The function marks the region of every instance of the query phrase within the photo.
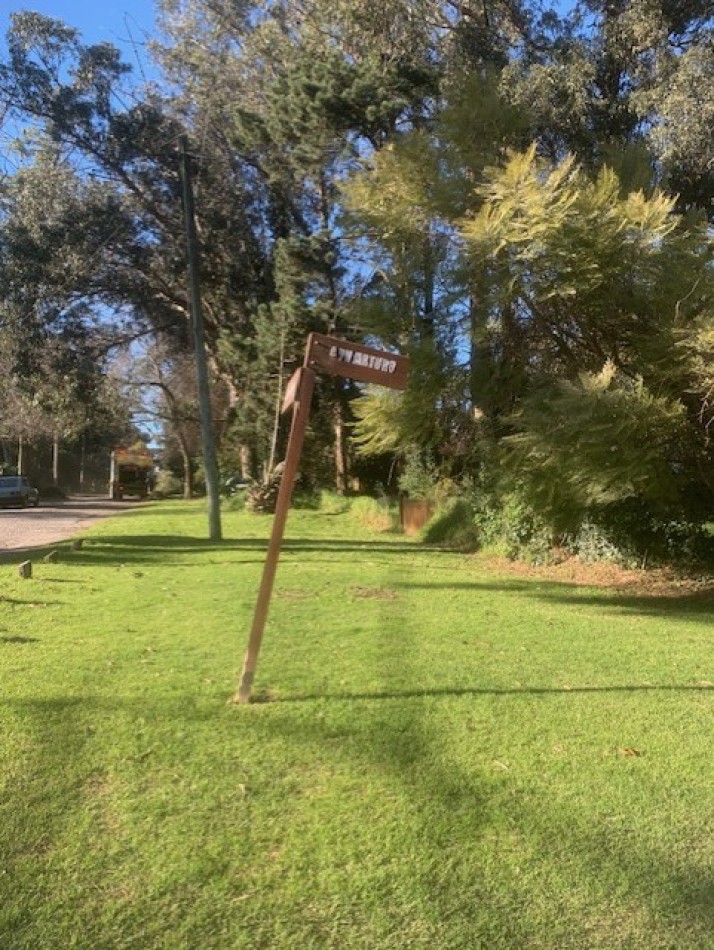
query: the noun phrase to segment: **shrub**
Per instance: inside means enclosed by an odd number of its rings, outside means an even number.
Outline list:
[[[430,544],[441,545],[461,551],[475,551],[479,545],[478,533],[474,521],[474,511],[472,505],[464,498],[452,498],[439,508],[424,528],[421,536],[423,541]]]
[[[589,521],[585,521],[576,534],[567,544],[567,550],[571,553],[577,555],[582,562],[587,564],[598,563],[613,563],[625,567],[634,567],[634,553],[629,546],[625,547],[617,545],[607,534],[601,526]]]
[[[298,491],[294,491],[291,503],[291,507],[295,509],[308,510],[320,510],[320,497],[315,491],[303,489]]]
[[[168,469],[161,469],[157,475],[153,493],[154,497],[168,497],[174,495],[183,495],[183,483],[175,474]]]
[[[398,480],[398,486],[401,492],[405,493],[410,499],[432,499],[434,487],[438,479],[438,470],[435,463],[416,448],[412,448],[406,454],[403,471]]]
[[[396,530],[398,522],[398,512],[384,501],[365,496],[360,496],[351,500],[349,507],[351,515],[362,525],[370,530],[377,532],[386,532]]]
[[[281,478],[281,473],[272,475],[267,482],[251,482],[246,491],[246,509],[254,513],[265,514],[274,514],[279,493]]]
[[[322,490],[319,496],[318,506],[320,511],[329,514],[340,514],[346,512],[350,509],[350,500],[334,491]]]
[[[247,492],[243,490],[232,493],[223,499],[222,504],[225,511],[242,511],[246,508],[247,496]]]
[[[618,561],[625,566],[667,565],[688,569],[710,569],[714,564],[714,536],[707,526],[683,520],[663,520],[638,499],[633,499],[591,513],[592,529],[601,540],[596,544],[612,546],[618,553]],[[580,536],[586,524],[575,540],[576,552],[582,557]]]
[[[533,510],[516,489],[497,497],[483,491],[475,495],[475,526],[482,545],[493,553],[514,560],[520,559],[532,564],[546,564],[553,560],[555,551],[553,527]]]

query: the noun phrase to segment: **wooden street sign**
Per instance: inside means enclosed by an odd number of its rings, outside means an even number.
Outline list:
[[[409,359],[394,353],[380,350],[364,345],[351,343],[338,338],[312,332],[308,339],[306,359],[306,365],[317,371],[400,390],[406,389],[409,365]]]
[[[287,385],[282,407],[283,412],[294,409],[284,466],[266,558],[240,681],[235,702],[242,704],[249,702],[266,621],[287,517],[307,427],[317,371],[399,389],[406,388],[409,363],[409,358],[313,332],[308,339],[304,363],[293,375]]]

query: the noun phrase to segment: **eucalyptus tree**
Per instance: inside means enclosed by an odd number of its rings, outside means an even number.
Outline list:
[[[64,209],[62,241],[52,245],[44,227],[47,252],[36,280],[53,281],[53,269],[73,254],[79,268],[70,287],[65,279],[66,293],[85,307],[124,317],[124,327],[110,334],[105,324],[95,335],[97,349],[105,349],[148,333],[162,332],[175,347],[188,346],[183,230],[177,144],[183,129],[179,115],[171,115],[157,90],[143,90],[141,96],[127,84],[128,67],[120,61],[117,51],[105,44],[86,46],[72,28],[36,14],[17,14],[8,38],[9,57],[0,67],[0,91],[8,114],[16,114],[34,129],[34,140],[56,153],[60,163],[72,169],[77,183],[74,196]],[[218,363],[219,339],[223,330],[243,320],[261,297],[264,277],[259,244],[251,230],[251,192],[229,156],[218,154],[202,164],[203,275],[206,321],[213,358]],[[37,153],[27,161],[40,169]]]
[[[176,103],[192,126],[204,152],[218,151],[246,170],[260,214],[266,295],[248,320],[222,335],[220,352],[238,385],[235,430],[240,441],[251,441],[253,450],[264,464],[275,458],[276,416],[282,385],[301,355],[307,333],[312,329],[342,333],[358,332],[345,317],[345,304],[352,292],[354,274],[340,224],[338,184],[361,151],[380,148],[400,122],[414,122],[424,110],[424,99],[434,93],[434,70],[429,61],[429,27],[413,13],[429,5],[392,2],[378,9],[376,5],[272,4],[193,3],[184,5],[167,0],[162,4],[169,41],[160,52],[161,59],[180,92]],[[342,383],[320,389],[317,414],[331,420],[336,484],[343,489],[346,477],[344,431],[347,392]]]
[[[49,437],[55,444],[54,482],[57,475],[57,440],[78,438],[103,429],[114,431],[120,409],[107,391],[98,315],[91,302],[89,289],[98,267],[96,238],[106,224],[103,212],[97,216],[97,197],[93,183],[85,187],[52,143],[41,142],[34,161],[0,184],[0,347],[2,351],[4,394],[0,415],[0,427],[22,443]]]
[[[162,458],[162,467],[174,468],[180,472],[184,498],[193,498],[197,459],[200,453],[201,439],[199,406],[195,363],[190,354],[175,349],[164,339],[155,337],[143,340],[140,349],[124,351],[113,360],[110,370],[110,374],[117,388],[122,391],[135,416],[149,422],[159,445]]]
[[[714,193],[714,136],[714,11],[709,0],[581,0],[563,12],[549,11],[541,22],[545,28],[538,41],[524,48],[524,55],[513,58],[503,72],[502,92],[522,107],[531,119],[532,137],[538,141],[542,152],[555,161],[571,151],[590,169],[606,163],[616,167],[626,185],[639,188],[657,184],[678,197],[678,208],[698,207],[712,214]]]
[[[14,242],[17,258],[28,271],[28,280],[38,286],[50,287],[73,305],[90,309],[100,304],[144,322],[177,322],[185,314],[185,304],[172,271],[180,269],[176,243],[163,240],[181,218],[174,210],[177,179],[162,175],[161,161],[170,166],[171,134],[158,109],[146,102],[123,106],[122,83],[128,70],[110,45],[83,46],[75,30],[37,14],[14,14],[8,38],[8,58],[0,66],[0,94],[7,117],[17,116],[30,132],[21,170],[10,180],[9,187],[20,187],[31,178],[35,186],[24,188],[23,214],[17,216],[16,230],[25,238]],[[28,211],[33,230],[30,236],[24,219]],[[72,307],[63,309],[65,321]]]

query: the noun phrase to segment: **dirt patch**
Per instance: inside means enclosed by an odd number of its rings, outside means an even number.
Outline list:
[[[714,577],[708,576],[691,577],[682,575],[670,569],[626,569],[613,564],[586,564],[574,556],[554,565],[535,566],[502,558],[489,558],[488,564],[499,573],[576,585],[607,588],[641,596],[666,597],[676,597],[693,593],[714,594]]]
[[[352,587],[351,592],[353,597],[365,599],[394,600],[398,598],[397,592],[391,589],[375,587],[376,588],[364,587]]]

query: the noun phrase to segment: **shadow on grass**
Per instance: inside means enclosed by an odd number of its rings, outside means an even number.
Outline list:
[[[714,692],[714,685],[662,684],[625,684],[611,686],[539,687],[495,688],[479,687],[431,688],[415,690],[397,690],[327,693],[298,693],[282,697],[258,690],[252,702],[256,704],[286,704],[330,700],[341,702],[375,700],[425,699],[431,697],[457,698],[463,696],[512,697],[522,695],[548,695],[565,696],[583,694],[657,692],[668,693],[675,692]]]
[[[296,913],[307,909],[319,939],[321,919],[349,907],[349,894],[336,895],[329,876],[345,874],[340,862],[375,861],[365,865],[359,886],[367,888],[372,909],[383,918],[372,947],[409,946],[408,931],[415,919],[425,924],[417,945],[456,948],[541,946],[545,932],[556,947],[620,946],[645,946],[645,933],[622,933],[632,907],[648,907],[654,916],[652,946],[707,947],[689,938],[714,923],[713,882],[679,857],[658,853],[651,835],[644,840],[597,821],[597,813],[575,795],[590,780],[572,775],[565,790],[548,790],[546,778],[534,790],[515,774],[490,772],[477,735],[471,762],[450,747],[432,698],[467,691],[417,692],[418,703],[367,706],[354,715],[295,715],[287,703],[228,713],[184,695],[148,705],[145,697],[73,697],[6,702],[31,728],[34,750],[21,782],[13,785],[9,812],[15,824],[5,865],[14,876],[14,864],[40,860],[86,808],[87,787],[108,763],[94,760],[85,745],[101,718],[114,715],[153,723],[161,736],[167,725],[226,731],[213,765],[218,776],[232,769],[247,732],[269,751],[271,739],[293,751],[277,771],[307,777],[315,761],[338,773],[346,762],[352,775],[363,776],[365,803],[360,796],[326,800],[327,810],[320,814],[327,845],[305,869],[299,892],[287,895]],[[386,680],[404,669],[406,652],[385,639],[379,660]],[[237,909],[215,900],[198,923],[209,930],[215,921],[235,925]],[[25,899],[6,918],[18,934],[33,911]],[[125,761],[135,787],[141,789],[142,752]],[[268,784],[273,767],[269,752],[251,767]],[[151,912],[156,894],[136,899],[137,916]],[[472,690],[473,695],[522,695],[536,690]],[[211,847],[212,833],[207,827],[204,839],[186,841],[189,847]],[[170,771],[180,786],[185,777],[183,765],[173,761]],[[210,890],[210,879],[195,887],[194,901]],[[33,775],[52,775],[52,790],[34,780]],[[219,814],[226,802],[216,799],[216,835],[220,834]],[[394,890],[381,872],[393,866]],[[402,926],[407,935],[400,945],[392,939]],[[269,935],[270,921],[260,920],[262,938]],[[588,917],[580,918],[584,887]],[[641,806],[622,797],[623,809]],[[386,690],[377,697],[401,699],[405,694],[390,696]],[[593,920],[598,922],[597,940],[593,941]],[[549,890],[560,874],[566,881]],[[309,810],[321,808],[319,794]],[[364,827],[353,818],[365,813]],[[293,812],[284,804],[285,821]],[[256,864],[269,857],[256,853]]]
[[[577,608],[590,607],[621,613],[630,613],[670,620],[683,619],[714,623],[714,589],[681,594],[664,594],[640,595],[604,588],[598,593],[577,584],[561,581],[491,579],[442,583],[437,582],[411,583],[395,577],[393,587],[406,591],[472,593],[476,595],[494,591]],[[226,539],[218,542],[179,535],[161,535],[121,535],[92,538],[80,551],[59,547],[61,559],[71,564],[104,565],[122,565],[158,563],[165,564],[170,557],[176,556],[178,566],[191,566],[195,563],[182,560],[187,554],[252,553],[260,558],[245,560],[204,561],[209,564],[240,565],[262,563],[267,546],[267,538]],[[399,554],[449,557],[451,552],[415,544],[410,540],[400,541],[292,538],[283,541],[282,552],[285,557],[307,555],[311,563],[319,560],[314,555],[323,554],[329,559],[342,554],[370,556]],[[6,556],[0,560],[22,560],[25,556],[17,555],[13,558]]]
[[[352,843],[351,862],[365,861],[369,836],[376,828],[375,860],[387,868],[392,861],[404,891],[389,892],[387,877],[367,877],[368,884],[382,883],[372,900],[390,922],[382,946],[391,946],[403,923],[407,947],[409,922],[421,914],[429,927],[432,946],[468,948],[480,946],[525,947],[541,945],[545,927],[551,928],[552,946],[592,946],[591,920],[579,922],[567,900],[580,888],[592,885],[591,914],[600,916],[599,945],[636,946],[607,915],[617,901],[627,910],[641,904],[651,907],[659,923],[652,944],[685,947],[693,925],[706,931],[714,922],[712,881],[687,862],[656,850],[655,843],[596,827],[585,806],[557,791],[546,793],[544,783],[533,792],[515,775],[489,773],[476,738],[471,762],[449,746],[447,724],[435,714],[438,698],[494,696],[562,695],[653,692],[711,692],[712,686],[633,685],[603,687],[490,689],[475,687],[395,691],[388,686],[396,678],[418,682],[418,672],[409,668],[418,645],[409,623],[408,604],[390,600],[385,606],[385,631],[394,629],[396,615],[401,614],[400,637],[383,635],[376,660],[383,688],[366,693],[300,695],[275,701],[241,717],[216,759],[215,770],[233,770],[246,731],[266,740],[287,738],[291,748],[308,750],[304,760],[331,763],[336,747],[357,775],[376,786],[374,824]],[[86,696],[9,702],[28,724],[34,748],[21,782],[11,786],[13,826],[10,865],[44,853],[85,810],[84,792],[88,776],[107,762],[95,762],[86,744],[103,713],[157,723],[184,723],[188,728],[221,723],[221,713],[207,704],[198,709],[190,696],[147,705],[147,699]],[[130,562],[127,546],[134,545],[146,561],[159,561],[170,552],[263,551],[267,543],[260,539],[217,543],[171,535],[146,538],[96,538],[88,548],[68,555],[69,563]],[[673,603],[673,598],[579,597],[573,585],[530,582],[402,585],[396,562],[384,586],[432,590],[503,591],[573,604],[621,607],[629,601]],[[292,551],[415,553],[408,543],[293,540],[285,544]],[[305,873],[303,907],[314,919],[345,908],[337,903],[321,905],[329,865]],[[300,715],[291,703],[331,700],[377,700],[340,717]],[[323,816],[335,843],[343,833],[339,820],[359,804],[346,799]],[[548,900],[548,885],[557,872],[579,878]],[[236,911],[218,902],[202,920],[206,925]],[[52,797],[32,776],[52,774]],[[526,841],[521,866],[513,840],[518,834]],[[406,898],[405,878],[413,877],[415,901]],[[384,815],[379,813],[379,793],[386,794]],[[175,779],[180,785],[182,764],[174,763]],[[148,898],[141,913],[157,912]],[[503,836],[504,854],[493,842]],[[481,849],[480,842],[490,833],[494,837]],[[568,787],[579,790],[577,775]],[[257,768],[267,769],[268,754]],[[408,873],[397,867],[413,863]],[[311,808],[320,809],[319,795]]]
[[[536,695],[605,697],[609,694],[711,694],[714,686],[677,684],[627,684],[567,689],[539,687],[496,689],[480,687],[394,690],[394,679],[418,681],[417,670],[410,677],[410,659],[417,647],[409,622],[408,603],[393,601],[386,605],[385,630],[393,629],[396,612],[402,612],[401,638],[382,637],[378,665],[385,688],[362,693],[306,694],[280,700],[259,713],[260,728],[312,748],[315,757],[329,755],[337,738],[363,774],[384,773],[403,793],[402,821],[409,827],[412,847],[436,859],[418,861],[414,872],[434,946],[539,946],[546,925],[554,946],[592,946],[593,926],[598,929],[598,946],[624,945],[647,939],[646,926],[634,919],[632,935],[626,935],[629,914],[645,905],[653,915],[661,945],[705,946],[714,920],[714,888],[712,879],[681,855],[662,855],[652,835],[646,842],[621,833],[620,827],[596,822],[587,777],[572,776],[563,792],[542,781],[534,792],[516,775],[488,772],[477,739],[472,764],[446,742],[439,698],[500,696],[514,700]],[[503,863],[511,870],[491,870],[479,840],[502,836],[508,853],[515,833],[529,843],[520,859],[504,854]],[[328,701],[367,702],[342,717],[290,715],[290,702]],[[712,598],[677,597],[675,610],[688,603],[701,612],[711,610]],[[529,583],[479,585],[482,589],[505,588],[542,597]],[[570,585],[549,585],[550,596],[569,602]],[[553,900],[549,883],[561,873],[568,882]],[[640,805],[615,788],[622,808],[636,812]],[[622,597],[590,598],[598,606],[622,606]],[[635,606],[652,606],[650,598],[624,598]],[[473,912],[479,901],[492,908],[484,917]],[[386,585],[399,588],[398,566]],[[663,597],[662,615],[670,614],[672,599]],[[576,902],[582,887],[589,895],[579,909]]]
[[[269,540],[263,538],[227,539],[217,542],[178,535],[156,535],[144,536],[121,535],[92,537],[79,551],[72,550],[65,544],[49,545],[48,549],[58,550],[61,561],[72,564],[103,565],[164,563],[175,557],[179,565],[189,565],[184,559],[187,554],[252,553],[260,555],[262,564]],[[436,549],[416,548],[409,542],[303,539],[288,539],[283,542],[282,554],[286,556],[305,554],[314,562],[316,554],[324,554],[328,560],[334,555],[345,554],[377,555],[382,554],[440,554]],[[27,552],[11,552],[0,557],[0,563],[17,563],[28,558]],[[34,561],[40,559],[45,549],[38,549],[32,553]],[[220,563],[246,563],[237,560]],[[216,563],[205,560],[205,564]]]
[[[63,601],[45,600],[26,600],[7,597],[0,595],[0,606],[9,605],[15,607],[35,607],[42,608],[50,606],[58,606],[63,604]]]
[[[182,552],[189,551],[214,551],[219,550],[266,549],[268,538],[246,538],[232,539],[228,538],[218,541],[188,537],[184,535],[152,535],[142,536],[125,535],[109,536],[100,536],[90,539],[90,550],[101,547],[128,547],[160,552],[168,549]],[[283,548],[287,550],[323,550],[327,551],[382,550],[390,552],[429,553],[449,553],[437,548],[430,548],[421,545],[417,546],[410,541],[381,541],[350,539],[302,539],[288,538],[283,541]]]
[[[70,579],[66,578],[60,578],[54,577],[42,576],[40,579],[43,583],[75,585],[82,586],[84,581]]]
[[[702,876],[693,863],[690,871],[676,855],[670,861],[658,851],[654,840],[644,841],[598,821],[587,803],[587,779],[572,778],[566,791],[524,788],[522,777],[489,773],[484,762],[466,767],[444,742],[429,692],[402,709],[397,702],[360,709],[357,715],[340,719],[339,726],[320,718],[265,717],[259,726],[269,742],[271,734],[308,748],[315,758],[331,756],[336,739],[368,782],[386,778],[388,798],[398,810],[404,861],[411,850],[434,858],[415,861],[410,872],[420,895],[417,911],[429,917],[433,946],[494,946],[515,947],[540,946],[544,931],[550,935],[550,946],[644,946],[645,934],[634,910],[647,905],[657,922],[651,935],[655,946],[708,946],[688,939],[693,930],[705,935],[714,922],[714,892],[711,879]],[[621,942],[629,915],[634,916],[633,933]],[[387,787],[393,783],[402,790],[397,806]],[[500,838],[506,850],[500,860],[492,851]],[[640,805],[621,797],[620,808],[636,810]],[[474,898],[487,909],[484,915],[475,914]],[[568,883],[550,886],[561,875],[572,882],[572,893]],[[580,909],[577,903],[584,887],[589,895]],[[397,921],[401,909],[395,902],[390,911]],[[511,696],[540,690],[500,691]],[[601,940],[592,943],[594,922]],[[496,691],[473,690],[474,695],[490,695]],[[476,741],[475,762],[483,759]],[[385,692],[377,698],[402,699]],[[458,689],[436,695],[462,695]],[[514,839],[518,840],[521,857],[514,850]]]
[[[684,854],[663,854],[653,833],[644,841],[599,817],[591,801],[590,776],[571,775],[563,788],[539,778],[532,789],[521,775],[489,771],[483,745],[476,737],[471,760],[445,742],[444,728],[454,714],[443,713],[439,700],[457,697],[502,697],[516,700],[536,695],[567,696],[654,693],[711,694],[714,686],[630,684],[566,689],[534,687],[496,689],[483,687],[403,690],[388,688],[360,693],[304,694],[267,704],[256,728],[310,748],[316,758],[332,755],[336,738],[364,776],[383,775],[402,790],[400,821],[407,827],[404,861],[410,848],[435,858],[415,861],[414,877],[421,896],[421,911],[430,920],[432,945],[468,948],[477,946],[538,947],[547,932],[550,946],[644,946],[651,936],[656,946],[706,947],[714,920],[714,883]],[[410,658],[416,648],[405,613],[402,639],[383,637],[379,660],[384,683],[409,676]],[[340,718],[324,713],[324,701],[367,702]],[[615,786],[611,793],[620,808],[635,815],[642,804]],[[320,716],[290,715],[290,703],[319,701]],[[409,609],[390,602],[390,626],[396,611]],[[637,916],[644,906],[652,916],[644,921]],[[505,851],[499,859],[496,841],[503,840]],[[488,910],[479,916],[473,905],[481,903]]]
[[[635,595],[602,587],[602,593],[593,594],[592,589],[566,582],[520,581],[504,581],[495,580],[451,583],[414,583],[397,581],[395,586],[403,590],[434,591],[448,591],[477,594],[492,591],[514,594],[531,599],[563,605],[575,608],[592,607],[610,610],[619,613],[631,613],[670,620],[677,619],[714,623],[714,590],[695,591],[684,594],[667,594]]]

